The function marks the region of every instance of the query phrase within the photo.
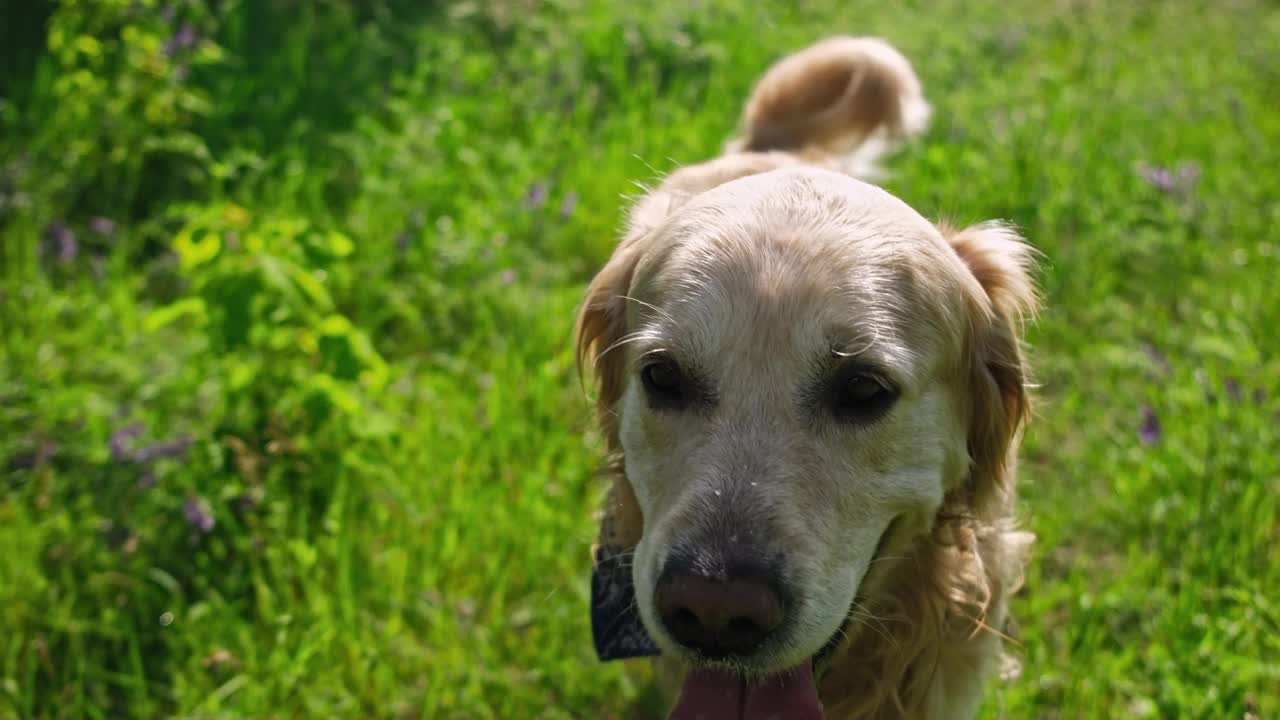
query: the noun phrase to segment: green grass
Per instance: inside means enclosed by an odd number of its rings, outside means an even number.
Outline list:
[[[1040,538],[1026,588],[1016,600],[1024,674],[991,690],[985,716],[1233,718],[1280,715],[1280,215],[1280,9],[1273,3],[962,2],[908,3],[585,2],[186,2],[170,17],[151,2],[14,3],[0,17],[0,301],[0,718],[241,717],[598,718],[657,715],[642,666],[598,665],[591,650],[585,597],[600,446],[569,350],[572,318],[586,281],[607,256],[633,183],[718,152],[756,75],[782,53],[834,32],[884,35],[913,59],[937,112],[930,134],[892,160],[888,188],[930,217],[1014,220],[1044,255],[1045,311],[1029,337],[1041,398],[1021,464],[1024,521]],[[1199,168],[1167,191],[1141,177],[1140,165]],[[136,450],[186,436],[191,446],[150,461]],[[200,42],[166,55],[164,45],[186,21]],[[75,257],[60,258],[59,220],[78,238]],[[111,234],[91,229],[95,215],[115,221]]]

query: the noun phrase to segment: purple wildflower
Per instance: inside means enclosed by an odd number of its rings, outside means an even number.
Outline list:
[[[1174,182],[1173,175],[1167,168],[1142,164],[1137,168],[1137,173],[1141,178],[1162,191],[1171,193],[1174,189]]]
[[[186,435],[140,448],[135,450],[131,446],[131,441],[141,435],[144,430],[144,425],[134,423],[114,432],[109,440],[112,459],[117,462],[131,462],[141,464],[147,464],[159,459],[184,457],[192,444],[192,438]]]
[[[137,482],[138,489],[149,489],[155,487],[157,480],[154,471],[150,466],[144,469]]]
[[[132,452],[129,447],[129,441],[135,438],[143,432],[144,428],[141,424],[132,424],[113,433],[110,438],[109,442],[112,459],[117,462],[124,462],[132,459]]]
[[[1179,164],[1176,173],[1177,180],[1184,189],[1190,190],[1199,182],[1201,175],[1201,169],[1196,163],[1190,162]]]
[[[46,245],[49,252],[56,252],[60,261],[69,262],[77,256],[79,247],[75,232],[62,220],[54,220],[46,229],[45,235]]]
[[[175,33],[164,44],[163,51],[165,55],[171,57],[180,52],[188,50],[192,48],[198,43],[199,39],[194,27],[190,23],[184,22]]]
[[[215,527],[216,523],[215,519],[211,512],[207,502],[201,497],[194,495],[188,495],[183,504],[183,515],[188,524],[201,533],[208,533]]]
[[[1227,397],[1232,403],[1238,403],[1242,398],[1242,390],[1239,382],[1234,378],[1228,378],[1224,384],[1224,390]]]
[[[223,241],[226,248],[232,250],[240,249],[240,235],[237,231],[231,230],[224,233]]]
[[[59,257],[62,262],[69,262],[77,256],[78,252],[78,244],[74,233],[68,231],[60,238]]]
[[[547,199],[549,189],[547,183],[539,182],[533,184],[527,192],[524,201],[524,205],[526,209],[532,210],[540,208],[544,205]]]
[[[9,470],[13,471],[20,470],[28,470],[38,466],[37,457],[35,452],[22,452],[10,458],[8,465]]]
[[[1143,405],[1142,421],[1138,431],[1139,438],[1143,445],[1152,446],[1156,444],[1160,439],[1162,433],[1160,421],[1153,408],[1149,405]]]
[[[1196,163],[1181,163],[1173,169],[1156,165],[1139,164],[1136,171],[1141,178],[1163,192],[1173,194],[1190,194],[1198,183],[1202,172]]]
[[[107,237],[114,235],[116,228],[116,223],[109,218],[102,216],[96,216],[90,219],[89,224],[91,230],[99,235]]]
[[[397,252],[401,254],[407,253],[412,244],[412,235],[407,231],[401,231],[396,238],[396,244]]]
[[[265,496],[264,490],[259,486],[253,486],[236,497],[232,502],[232,508],[237,514],[244,515],[248,514],[261,505]]]
[[[185,456],[193,442],[189,436],[183,436],[172,440],[162,442],[137,450],[132,454],[132,458],[135,462],[144,463],[163,458],[179,458]]]
[[[1254,403],[1260,406],[1264,404],[1266,400],[1266,391],[1261,387],[1257,387],[1253,393]]]
[[[507,286],[513,284],[517,279],[518,275],[514,269],[506,269],[500,275],[500,281],[502,285]]]
[[[1171,368],[1169,360],[1165,354],[1151,342],[1144,342],[1142,348],[1144,353],[1158,369],[1165,373],[1169,372]]]
[[[562,220],[568,219],[575,210],[578,200],[578,194],[574,191],[570,190],[565,195],[562,202],[559,213]]]

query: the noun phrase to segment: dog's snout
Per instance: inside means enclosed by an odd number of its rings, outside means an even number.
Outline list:
[[[767,570],[751,568],[714,576],[699,572],[692,564],[670,562],[658,583],[655,599],[657,610],[665,627],[675,640],[709,658],[749,653],[764,642],[782,625],[785,618],[785,604]]]

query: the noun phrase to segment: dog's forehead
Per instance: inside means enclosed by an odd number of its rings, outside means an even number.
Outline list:
[[[643,305],[632,306],[636,321],[643,317],[683,341],[716,346],[699,348],[708,351],[756,346],[777,348],[777,353],[812,352],[815,345],[830,344],[832,349],[873,348],[885,353],[906,352],[914,327],[937,320],[930,315],[946,312],[945,303],[918,283],[922,267],[946,260],[946,249],[936,228],[908,206],[882,190],[843,175],[809,168],[765,173],[736,180],[697,197],[674,215],[662,232],[665,250],[637,269],[635,295],[662,311],[649,315]]]
[[[818,225],[836,223],[876,230],[906,240],[940,242],[941,238],[934,225],[904,202],[881,188],[845,174],[813,166],[792,166],[744,176],[717,186],[692,198],[672,216],[672,225],[677,228],[690,223],[714,222],[718,214],[730,221],[736,216],[751,214],[765,217],[774,216],[802,225]]]
[[[781,169],[740,178],[698,195],[673,213],[666,225],[658,230],[666,250],[642,261],[636,278],[650,277],[658,288],[688,280],[750,281],[761,291],[803,288],[802,277],[829,288],[872,283],[885,273],[910,274],[916,264],[946,251],[939,231],[905,203],[881,189],[842,174],[811,167]]]

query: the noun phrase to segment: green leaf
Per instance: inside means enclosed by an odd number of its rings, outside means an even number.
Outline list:
[[[326,310],[332,307],[333,301],[328,291],[320,281],[309,271],[291,263],[286,266],[292,280],[315,305],[315,309]]]
[[[354,250],[354,243],[345,234],[335,231],[330,231],[327,236],[330,252],[337,257],[345,257],[351,254]]]
[[[206,302],[201,298],[186,298],[151,311],[143,319],[143,328],[145,332],[151,333],[169,325],[182,318],[188,318],[192,323],[202,325],[207,319]]]
[[[214,259],[222,249],[222,240],[219,235],[211,232],[205,232],[197,240],[193,228],[186,228],[175,237],[174,244],[174,250],[179,257],[180,267],[183,271],[187,272]]]

